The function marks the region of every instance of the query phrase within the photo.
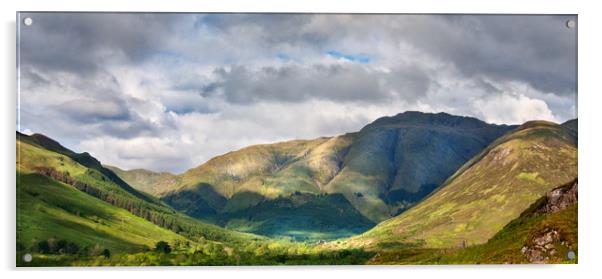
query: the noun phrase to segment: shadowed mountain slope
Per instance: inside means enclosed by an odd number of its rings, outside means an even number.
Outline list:
[[[464,243],[468,245],[477,244],[485,242],[538,199],[557,186],[570,182],[577,177],[577,151],[575,134],[569,129],[557,124],[541,121],[528,122],[497,140],[463,166],[440,188],[414,207],[400,215],[379,224],[368,232],[348,240],[346,244],[362,246],[374,246],[380,243],[391,243],[395,242],[427,247],[454,247]]]

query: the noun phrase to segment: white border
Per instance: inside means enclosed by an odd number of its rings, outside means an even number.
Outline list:
[[[388,278],[392,277],[431,278],[572,278],[600,277],[598,262],[602,259],[600,241],[602,230],[600,223],[602,178],[600,174],[602,136],[600,130],[602,120],[600,96],[602,92],[599,65],[602,65],[599,53],[602,49],[600,41],[602,11],[596,7],[596,1],[558,1],[554,0],[516,1],[425,0],[408,3],[379,0],[333,0],[329,1],[307,0],[236,0],[209,1],[175,0],[108,0],[95,2],[78,0],[40,1],[27,0],[15,1],[0,1],[0,13],[2,17],[2,65],[0,69],[2,81],[2,121],[3,129],[0,175],[3,179],[2,190],[3,223],[0,230],[2,237],[0,261],[4,278],[43,278],[47,276],[66,278],[101,278],[132,275],[142,278],[164,278],[168,275],[163,271],[176,272],[182,277],[221,278],[225,276],[283,278],[335,277],[343,279],[354,278]],[[287,12],[424,13],[545,13],[578,14],[579,42],[579,86],[580,150],[579,154],[581,199],[579,207],[579,232],[580,244],[578,265],[540,266],[428,266],[376,267],[254,267],[232,268],[224,267],[146,268],[48,268],[20,270],[14,269],[15,171],[15,128],[16,122],[15,23],[16,11],[108,11],[217,12]],[[110,274],[97,272],[109,270]]]

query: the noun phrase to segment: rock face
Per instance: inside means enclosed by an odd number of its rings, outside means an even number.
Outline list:
[[[532,237],[528,244],[521,249],[521,253],[526,257],[529,262],[534,263],[546,263],[552,258],[566,257],[564,255],[560,255],[558,251],[571,251],[573,245],[569,241],[565,240],[561,232],[554,228],[547,228]],[[535,214],[550,214],[558,212],[578,202],[578,184],[577,179],[575,181],[550,191],[545,197],[545,201],[535,212]]]
[[[537,213],[554,213],[566,208],[572,205],[577,203],[578,197],[578,183],[576,179],[575,182],[571,183],[569,187],[561,187],[554,190],[547,194],[547,201],[541,208],[537,210]]]
[[[561,237],[559,232],[554,229],[548,229],[540,235],[533,238],[529,246],[525,246],[521,249],[521,253],[526,256],[529,262],[534,263],[544,263],[548,261],[552,257],[558,254],[556,246],[559,245],[566,245],[566,243],[560,241]]]

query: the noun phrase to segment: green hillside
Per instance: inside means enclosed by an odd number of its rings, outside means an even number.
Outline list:
[[[271,200],[266,200],[246,210],[221,213],[215,217],[215,222],[229,229],[274,237],[288,237],[297,241],[321,239],[326,240],[347,237],[363,232],[375,225],[372,221],[362,216],[348,201],[342,194],[330,194],[318,195],[298,193],[287,197],[282,197]]]
[[[153,247],[157,241],[162,240],[172,243],[177,240],[183,241],[187,239],[167,229],[161,228],[142,218],[136,216],[123,209],[117,208],[84,193],[68,185],[61,183],[38,174],[23,171],[16,174],[19,178],[17,185],[17,241],[25,250],[34,247],[40,241],[47,240],[52,238],[66,240],[76,243],[79,247],[93,249],[97,244],[114,252],[134,252]]]
[[[464,244],[471,245],[485,242],[539,198],[557,185],[567,183],[577,177],[577,154],[576,139],[568,129],[560,125],[541,121],[529,122],[500,138],[458,170],[443,186],[414,207],[400,215],[383,222],[364,234],[347,240],[348,245],[373,247],[384,243],[402,245],[428,247],[456,247]]]
[[[18,246],[27,250],[38,241],[49,239],[68,240],[82,247],[98,244],[117,251],[132,251],[150,247],[159,240],[169,241],[186,240],[195,242],[208,240],[221,241],[243,241],[257,237],[250,235],[229,231],[213,225],[205,224],[178,212],[154,198],[136,191],[110,171],[97,164],[89,164],[97,161],[89,155],[77,154],[42,136],[32,137],[17,133],[17,195],[18,209],[17,213]],[[88,167],[76,160],[84,157],[90,157],[83,163],[94,168]],[[113,177],[119,179],[114,182]],[[48,140],[39,141],[40,138]]]
[[[538,200],[485,243],[464,248],[429,249],[417,248],[396,249],[395,247],[379,251],[378,255],[370,260],[368,264],[461,264],[540,263],[578,263],[578,216],[577,193],[577,181],[575,180],[557,188]],[[576,257],[572,259],[568,257],[570,251],[574,252]]]

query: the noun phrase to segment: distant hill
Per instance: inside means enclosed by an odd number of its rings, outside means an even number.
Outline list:
[[[177,176],[167,172],[155,172],[143,169],[123,170],[117,167],[108,165],[103,166],[112,171],[129,184],[136,189],[143,192],[148,193],[156,197],[158,197],[172,188],[177,184]]]
[[[337,230],[355,225],[359,228],[366,228],[366,218],[373,223],[382,221],[398,214],[417,203],[439,186],[460,167],[496,139],[516,127],[488,124],[475,118],[455,116],[444,113],[405,112],[392,117],[385,117],[378,119],[357,132],[329,138],[320,138],[312,140],[297,140],[272,144],[251,146],[219,156],[178,176],[160,175],[145,171],[125,172],[116,171],[121,178],[140,189],[156,195],[175,208],[197,218],[237,229],[238,221],[229,222],[229,216],[252,219],[248,214],[260,210],[281,211],[265,205],[276,199],[290,199],[296,192],[316,196],[342,194],[348,202],[333,204],[333,209],[315,216],[315,218],[330,218],[327,214],[334,210],[350,211],[349,206],[358,211],[357,218],[343,220]],[[287,218],[305,218],[295,211],[287,211]],[[306,232],[323,231],[323,228],[310,226],[305,228]],[[257,228],[246,223],[240,229]]]
[[[456,247],[484,243],[541,197],[558,185],[569,183],[577,177],[577,142],[576,135],[570,127],[542,121],[532,121],[524,124],[495,141],[463,166],[437,190],[414,207],[400,215],[383,222],[364,234],[348,239],[347,245],[374,247],[381,245],[395,243],[411,246],[426,247]]]

